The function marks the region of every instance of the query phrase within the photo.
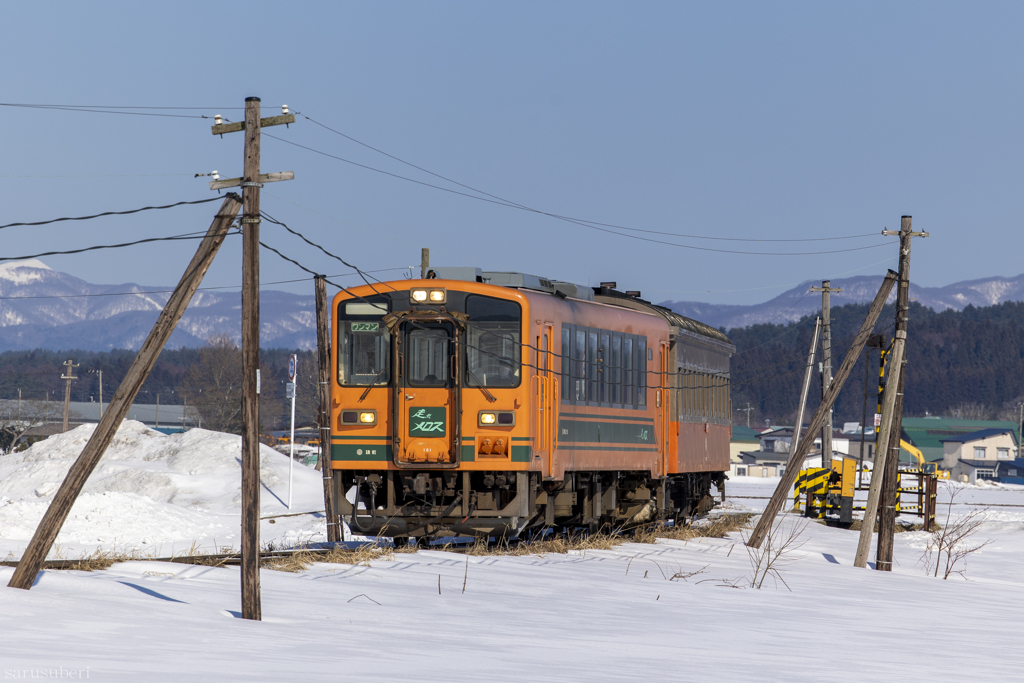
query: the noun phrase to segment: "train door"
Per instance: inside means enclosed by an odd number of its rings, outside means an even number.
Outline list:
[[[549,465],[554,449],[554,406],[557,400],[553,368],[553,325],[545,324],[535,340],[536,348],[536,378],[535,393],[536,399],[535,432],[536,454]]]
[[[461,415],[459,385],[459,327],[456,321],[436,318],[430,320],[404,320],[398,324],[398,334],[394,335],[398,376],[395,388],[394,413],[394,461],[398,467],[454,467],[458,465]]]

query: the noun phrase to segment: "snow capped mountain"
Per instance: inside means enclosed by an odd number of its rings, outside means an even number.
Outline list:
[[[73,349],[101,351],[116,348],[139,349],[173,290],[173,286],[143,286],[133,283],[110,285],[93,284],[50,268],[38,259],[0,264],[0,351],[42,348],[58,350]],[[808,288],[821,282],[806,282],[765,303],[742,306],[680,301],[662,303],[678,312],[717,327],[733,328],[768,322],[780,323],[794,321],[820,309],[820,295],[808,293]],[[261,342],[264,347],[315,349],[315,312],[313,296],[266,290],[261,293]],[[240,292],[208,290],[197,292],[168,343],[169,348],[198,347],[213,335],[224,334],[240,340]],[[1007,301],[1024,301],[1024,274],[1013,278],[997,277],[956,283],[943,287],[921,287],[911,283],[911,299],[936,310],[961,309],[968,305],[988,306]],[[832,294],[833,306],[869,302],[875,295],[882,276],[861,276],[831,281],[833,287],[842,287],[843,292]]]
[[[109,350],[115,348],[139,349],[171,293],[174,286],[141,286],[136,284],[96,285],[52,269],[37,259],[0,264],[0,351],[40,348],[55,349]],[[264,347],[315,348],[315,310],[313,297],[274,291],[263,291],[261,295],[261,340]],[[212,335],[226,334],[238,340],[240,336],[240,293],[236,291],[208,291],[197,292],[168,343],[169,348],[201,346]]]
[[[743,306],[710,304],[698,302],[666,301],[661,304],[680,313],[717,327],[734,328],[770,322],[777,324],[794,321],[820,310],[821,306],[820,294],[809,294],[809,286],[820,286],[820,281],[809,281],[785,292],[772,300],[760,304]],[[1024,301],[1024,274],[1014,277],[995,277],[961,282],[941,287],[923,287],[910,283],[910,299],[936,311],[948,309],[963,310],[967,305],[990,306],[1007,301]],[[851,303],[867,303],[874,299],[883,276],[859,276],[831,281],[831,286],[843,288],[842,293],[832,293],[831,300],[833,307]],[[895,290],[889,297],[890,303],[895,301]]]

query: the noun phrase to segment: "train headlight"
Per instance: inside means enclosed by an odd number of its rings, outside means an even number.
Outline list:
[[[376,424],[377,418],[377,410],[371,410],[369,411],[343,411],[341,414],[341,423],[345,425],[371,425]]]
[[[411,297],[413,301],[418,302],[426,302],[428,298],[428,294],[427,290],[417,289],[411,290]]]
[[[515,426],[515,411],[481,411],[478,415],[478,426]]]
[[[446,290],[442,289],[433,289],[429,291],[429,298],[430,302],[435,303],[446,303]]]

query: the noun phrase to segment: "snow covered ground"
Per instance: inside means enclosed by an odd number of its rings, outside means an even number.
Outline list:
[[[145,556],[158,557],[184,552],[193,546],[209,552],[219,547],[239,547],[240,473],[240,440],[238,436],[196,429],[180,434],[164,435],[135,421],[125,421],[77,501],[50,557],[80,557],[97,549],[137,550]],[[93,432],[95,425],[85,425],[37,443],[26,451],[0,457],[0,556],[19,557],[69,468]],[[306,511],[314,514],[263,520],[260,539],[276,546],[291,546],[303,541],[325,541],[322,480],[319,473],[296,460],[293,470],[293,496],[291,510],[286,507],[288,496],[288,456],[261,445],[261,516],[267,518]]]
[[[922,531],[897,534],[894,573],[852,568],[858,533],[809,524],[801,547],[782,575],[792,591],[768,581],[764,589],[736,588],[751,571],[740,537],[623,545],[610,550],[563,555],[474,557],[425,550],[362,566],[320,564],[298,574],[262,571],[263,623],[239,620],[239,569],[197,567],[146,561],[126,562],[101,572],[45,571],[31,592],[0,587],[0,667],[5,679],[83,671],[96,681],[345,680],[374,681],[629,681],[641,679],[703,681],[1014,681],[1024,665],[1016,633],[1024,604],[1024,488],[974,487],[964,490],[953,513],[985,508],[986,521],[978,536],[994,541],[968,560],[967,579],[932,579],[918,562],[928,538]],[[134,426],[90,482],[88,511],[75,510],[64,540],[71,556],[114,538],[184,548],[193,536],[226,545],[237,531],[237,448],[211,433],[177,436],[178,460]],[[49,494],[25,486],[54,479],[60,457],[40,458],[17,461],[0,458],[0,535],[5,548],[17,554]],[[775,487],[776,480],[738,478],[729,482],[726,511],[759,510]],[[264,515],[277,514],[288,459],[267,451],[264,461]],[[285,541],[314,533],[323,520],[308,516],[263,524],[264,537]],[[315,510],[321,491],[318,473],[296,467],[297,509]],[[13,569],[0,568],[0,585],[6,586]],[[668,580],[674,573],[699,572],[686,580]],[[146,515],[162,515],[163,524],[149,526]],[[142,485],[145,475],[152,475],[162,486]]]

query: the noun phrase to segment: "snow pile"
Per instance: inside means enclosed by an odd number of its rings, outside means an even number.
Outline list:
[[[136,421],[124,421],[85,487],[56,541],[73,555],[100,547],[158,551],[163,544],[175,544],[179,551],[191,545],[237,545],[240,513],[240,436],[197,429],[181,434],[164,435]],[[96,425],[85,425],[39,442],[23,452],[0,457],[0,551],[20,555],[70,467],[92,435]],[[262,516],[287,513],[288,457],[261,445],[260,466]],[[317,511],[323,508],[320,474],[295,462],[292,511]],[[313,515],[282,525],[270,526],[262,540],[287,539],[296,542],[316,535]]]

